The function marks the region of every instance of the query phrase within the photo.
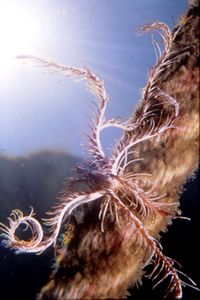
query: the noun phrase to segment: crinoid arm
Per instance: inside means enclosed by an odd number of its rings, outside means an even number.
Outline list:
[[[42,227],[38,221],[34,216],[33,208],[28,216],[24,216],[22,212],[18,209],[13,211],[8,219],[9,221],[9,227],[0,222],[0,229],[3,233],[0,235],[5,239],[1,242],[7,247],[13,249],[17,253],[40,253],[47,249],[49,246],[53,245],[55,246],[57,239],[63,220],[69,217],[75,209],[77,207],[82,205],[93,201],[100,198],[105,194],[102,190],[98,192],[90,193],[75,193],[70,195],[67,199],[63,199],[61,203],[57,206],[55,210],[49,214],[54,216],[45,220],[45,225],[47,225],[50,233],[47,237],[43,237],[43,231]],[[32,235],[29,240],[21,240],[17,237],[16,232],[21,225],[25,225],[26,226],[25,230],[30,229]]]
[[[9,221],[9,226],[7,226],[2,223],[0,223],[0,229],[3,233],[1,235],[4,239],[2,242],[6,247],[14,249],[17,253],[27,252],[31,252],[32,249],[37,249],[38,246],[41,242],[43,238],[43,231],[41,225],[34,217],[34,212],[32,207],[29,215],[25,216],[23,214],[19,209],[13,210],[8,219]],[[28,229],[32,230],[31,231],[32,236],[30,240],[26,241],[25,240],[21,240],[15,235],[16,231],[20,225],[25,225],[26,227],[22,230],[24,231]]]
[[[97,76],[97,75],[86,68],[79,68],[72,66],[63,65],[56,62],[39,57],[27,55],[21,55],[16,57],[17,59],[30,64],[37,65],[42,68],[45,68],[48,72],[72,78],[76,81],[78,79],[84,80],[90,92],[97,98],[98,102],[98,106],[93,123],[91,127],[91,131],[88,136],[89,142],[88,147],[88,151],[92,157],[96,159],[97,162],[105,159],[105,154],[101,142],[101,131],[109,127],[116,127],[121,129],[127,131],[133,130],[135,125],[130,122],[129,120],[125,121],[114,118],[106,121],[105,114],[107,105],[109,98],[106,92],[103,80]]]
[[[144,249],[145,248],[149,253],[149,257],[145,263],[147,266],[153,259],[155,266],[152,272],[149,277],[153,280],[157,279],[162,273],[165,274],[161,276],[161,279],[153,286],[155,287],[166,279],[166,278],[171,277],[169,285],[165,295],[166,297],[169,293],[174,295],[175,299],[182,299],[182,286],[189,286],[194,289],[200,291],[196,286],[193,280],[192,280],[186,275],[180,271],[175,268],[174,265],[175,261],[170,258],[166,256],[162,253],[162,248],[159,242],[152,237],[147,231],[140,220],[127,208],[121,200],[116,194],[112,193],[111,196],[116,205],[121,208],[122,211],[129,216],[136,229],[136,238],[138,245],[137,252],[140,251],[140,247]],[[189,281],[187,282],[179,278],[179,273]]]
[[[104,122],[106,108],[108,100],[108,96],[105,89],[104,82],[96,74],[92,73],[89,69],[85,68],[77,68],[73,66],[70,66],[59,64],[53,61],[38,57],[26,55],[21,55],[16,57],[16,58],[25,62],[31,63],[39,66],[46,69],[49,72],[75,79],[80,79],[85,81],[90,92],[97,97],[98,101],[98,113],[96,116],[94,123],[92,127],[91,133],[89,136],[89,150],[90,154],[98,160],[102,160],[105,156],[101,143],[100,139],[100,135],[101,127]]]

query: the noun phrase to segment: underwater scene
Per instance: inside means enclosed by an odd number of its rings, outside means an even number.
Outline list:
[[[200,300],[200,256],[199,232],[200,228],[199,179],[198,165],[199,161],[198,111],[197,30],[199,20],[197,10],[199,1],[173,0],[34,0],[0,0],[0,299],[7,300],[128,299],[139,300],[156,299]]]

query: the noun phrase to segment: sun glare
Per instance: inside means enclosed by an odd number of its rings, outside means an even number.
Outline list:
[[[1,73],[7,70],[13,58],[18,55],[26,53],[30,53],[33,51],[34,45],[36,41],[37,31],[37,21],[31,18],[30,14],[22,10],[22,8],[15,5],[11,2],[5,1],[0,1],[0,71]]]

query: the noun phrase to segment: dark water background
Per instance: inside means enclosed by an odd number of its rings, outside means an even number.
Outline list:
[[[20,208],[27,214],[30,210],[29,206],[33,205],[37,214],[38,218],[44,217],[45,213],[55,201],[56,197],[63,188],[66,177],[70,176],[69,172],[75,165],[80,160],[66,153],[52,152],[44,151],[25,158],[12,159],[4,156],[0,156],[0,184],[1,188],[0,193],[1,208],[0,215],[1,221],[6,222],[6,218],[9,214],[11,209]],[[181,198],[181,207],[184,215],[193,219],[190,222],[182,220],[174,220],[173,225],[169,227],[169,231],[163,235],[162,242],[165,254],[180,262],[183,267],[183,271],[200,285],[200,274],[199,270],[200,262],[199,254],[200,252],[199,235],[200,223],[199,190],[198,186],[199,176],[199,172],[195,179],[191,180],[187,183]],[[27,254],[17,255],[2,246],[0,248],[0,298],[4,300],[13,300],[17,299],[26,300],[34,300],[41,287],[47,282],[50,274],[53,263],[53,250],[49,249],[41,255]],[[129,292],[135,297],[132,299],[143,300],[152,299],[161,300],[164,292],[162,285],[153,292],[152,289],[152,282],[144,279],[143,286],[138,290],[135,288]],[[188,288],[184,288],[184,300],[195,300],[200,299],[200,294]],[[133,298],[130,295],[129,299]]]

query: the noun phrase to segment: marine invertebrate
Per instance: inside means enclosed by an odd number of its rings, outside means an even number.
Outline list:
[[[170,276],[169,286],[166,294],[173,293],[176,299],[180,299],[182,295],[182,285],[195,286],[194,282],[175,267],[175,261],[163,255],[161,246],[155,235],[151,233],[151,228],[149,224],[156,224],[158,219],[166,223],[173,218],[178,211],[178,201],[172,201],[168,192],[159,194],[159,182],[155,180],[153,174],[141,171],[135,172],[135,165],[139,162],[147,160],[146,156],[139,150],[145,142],[156,143],[164,142],[169,137],[178,136],[183,128],[179,122],[183,110],[182,103],[178,102],[175,97],[161,88],[160,77],[166,69],[188,56],[190,47],[186,46],[178,52],[173,52],[171,47],[179,32],[180,28],[171,35],[169,28],[161,22],[157,22],[142,27],[143,31],[159,30],[165,43],[165,47],[162,53],[159,46],[155,41],[155,46],[160,54],[157,63],[151,71],[147,85],[144,90],[142,103],[135,115],[125,122],[114,119],[105,120],[105,111],[108,100],[103,81],[88,70],[59,65],[53,62],[39,58],[23,56],[17,58],[31,61],[45,67],[54,72],[58,72],[68,76],[84,78],[91,92],[97,96],[99,105],[98,112],[89,137],[89,149],[92,159],[77,168],[79,176],[70,182],[70,188],[61,198],[61,202],[52,213],[52,217],[46,220],[45,224],[49,227],[49,234],[44,239],[42,229],[38,221],[33,217],[33,209],[29,216],[24,216],[19,210],[13,211],[9,219],[11,226],[1,225],[5,239],[4,244],[19,253],[24,252],[40,253],[53,244],[55,247],[62,223],[81,205],[100,201],[99,217],[101,221],[101,231],[109,231],[108,225],[113,225],[116,231],[123,227],[129,228],[131,233],[126,233],[131,240],[132,250],[135,256],[140,252],[145,254],[143,258],[143,266],[152,262],[156,264],[149,277],[155,279],[160,277],[156,285]],[[115,148],[111,158],[106,157],[101,144],[100,134],[102,130],[111,126],[119,127],[124,130],[124,135]],[[22,241],[17,238],[16,231],[20,224],[24,224],[31,229],[33,235],[29,241]],[[81,182],[85,184],[85,191],[77,192],[73,186]],[[85,294],[88,287],[83,288]],[[184,277],[179,280],[179,274]]]

